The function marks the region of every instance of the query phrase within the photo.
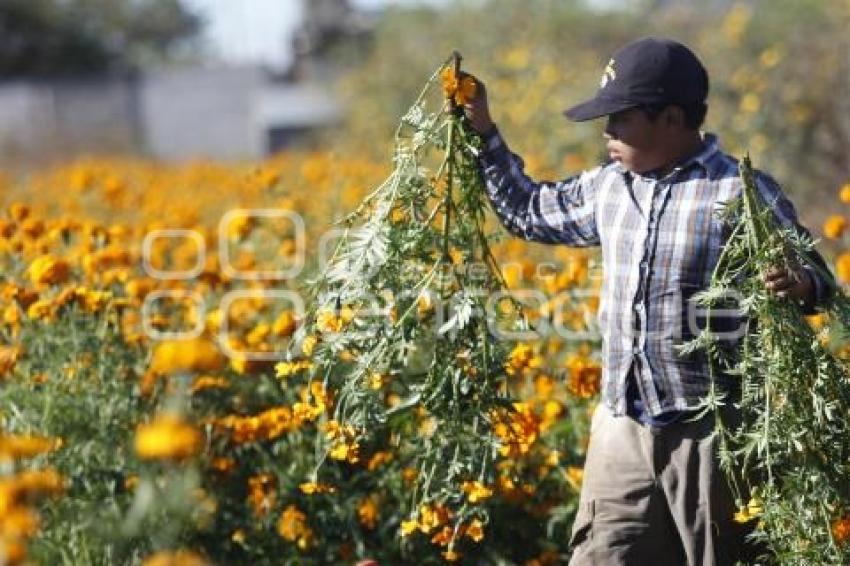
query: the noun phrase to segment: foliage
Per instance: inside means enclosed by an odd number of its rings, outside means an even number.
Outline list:
[[[741,294],[739,304],[746,321],[746,333],[731,353],[726,350],[729,346],[707,328],[689,347],[699,346],[707,349],[715,366],[740,377],[741,400],[715,392],[707,400],[718,416],[718,432],[721,442],[720,460],[742,509],[735,518],[743,522],[759,520],[753,538],[764,541],[776,560],[783,564],[844,564],[850,556],[850,549],[836,527],[846,520],[850,498],[848,488],[850,437],[845,416],[850,408],[850,382],[847,361],[831,350],[828,326],[817,332],[806,322],[798,306],[765,290],[763,274],[772,267],[803,262],[821,269],[809,256],[814,244],[801,238],[794,230],[779,228],[769,207],[759,199],[748,157],[740,162],[744,189],[741,200],[729,205],[727,216],[732,225],[732,235],[719,260],[709,288],[701,294],[701,303],[711,308],[722,304],[734,290]],[[824,315],[832,320],[833,332],[846,332],[850,318],[850,299],[837,288]],[[720,407],[731,402],[739,406],[744,418],[740,427],[721,420]]]
[[[171,49],[195,35],[199,29],[199,20],[177,0],[146,0],[142,1],[88,0],[59,1],[55,0],[6,0],[0,6],[0,77],[39,77],[88,75],[113,70],[124,70],[167,56]]]

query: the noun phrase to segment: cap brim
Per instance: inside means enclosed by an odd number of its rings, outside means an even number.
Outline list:
[[[579,122],[597,118],[639,106],[639,104],[632,101],[627,101],[620,99],[616,99],[602,98],[598,96],[567,109],[564,113],[570,120]]]

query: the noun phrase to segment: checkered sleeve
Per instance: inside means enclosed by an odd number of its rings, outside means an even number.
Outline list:
[[[784,194],[776,181],[768,175],[758,171],[756,178],[756,184],[762,199],[772,211],[774,216],[781,225],[794,230],[806,239],[812,239],[810,231],[799,223],[794,205]],[[811,305],[804,314],[814,314],[816,305],[823,306],[830,298],[836,286],[835,279],[822,255],[816,250],[812,250],[811,257],[813,264],[803,265],[812,281],[815,293],[815,305]]]
[[[536,182],[524,173],[524,162],[518,155],[511,153],[498,131],[494,129],[484,137],[484,147],[479,156],[482,171],[486,184],[486,189],[493,208],[505,228],[511,233],[526,240],[549,244],[564,244],[577,247],[597,246],[600,242],[595,213],[596,187],[601,169],[597,168],[558,182]]]

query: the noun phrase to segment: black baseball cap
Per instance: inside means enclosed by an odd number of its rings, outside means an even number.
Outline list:
[[[595,97],[570,108],[564,112],[568,118],[574,121],[585,121],[643,105],[669,104],[688,105],[704,103],[708,93],[708,75],[703,65],[690,49],[678,42],[666,38],[646,37],[625,45],[616,52],[606,66]]]

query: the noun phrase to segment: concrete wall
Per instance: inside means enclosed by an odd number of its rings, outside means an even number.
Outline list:
[[[35,161],[84,153],[136,153],[167,160],[180,160],[198,157],[217,159],[256,159],[267,155],[281,132],[289,132],[296,136],[338,121],[342,113],[335,96],[320,84],[278,83],[271,81],[260,67],[245,66],[222,68],[185,68],[153,72],[137,78],[106,79],[94,81],[13,82],[0,83],[0,161],[20,160]]]
[[[139,130],[137,116],[136,87],[130,78],[98,81],[17,82],[0,84],[0,154],[9,158],[37,159],[42,156],[47,158],[72,153],[95,152],[131,152],[139,149]]]
[[[150,74],[144,79],[141,94],[142,121],[146,148],[153,156],[168,159],[181,159],[203,156],[225,159],[253,158],[263,155],[263,125],[254,122],[253,109],[265,80],[260,68],[250,67],[228,69],[184,69]]]

